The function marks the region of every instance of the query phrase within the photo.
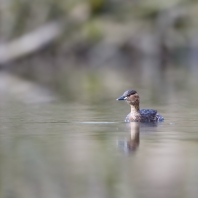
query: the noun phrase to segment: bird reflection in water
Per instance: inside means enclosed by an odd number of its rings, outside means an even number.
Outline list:
[[[139,128],[140,123],[138,122],[130,122],[130,136],[128,140],[127,141],[119,142],[120,147],[126,152],[128,153],[130,152],[134,152],[138,149],[140,141],[139,136],[140,129]]]
[[[139,122],[131,122],[130,125],[131,129],[130,133],[130,137],[128,141],[127,142],[127,147],[129,151],[135,151],[139,146],[139,141],[140,143],[139,136]]]

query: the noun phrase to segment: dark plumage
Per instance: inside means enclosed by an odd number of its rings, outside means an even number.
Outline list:
[[[150,109],[142,109],[138,112],[140,112],[141,118],[141,122],[163,122],[164,120],[164,118],[159,114],[158,114],[156,110]],[[131,122],[130,119],[130,117],[131,113],[130,113],[126,116],[125,121],[126,122]]]

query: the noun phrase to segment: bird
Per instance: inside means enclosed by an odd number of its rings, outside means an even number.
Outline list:
[[[140,106],[140,98],[137,92],[138,91],[132,90],[126,90],[121,97],[117,98],[117,100],[125,100],[131,107],[131,111],[126,117],[125,122],[163,122],[164,120],[164,119],[156,110],[150,109],[140,109],[139,104]]]

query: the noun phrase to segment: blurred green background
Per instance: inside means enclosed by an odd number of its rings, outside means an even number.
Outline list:
[[[0,15],[1,17],[0,42],[0,69],[8,74],[13,74],[12,78],[7,76],[2,78],[6,85],[6,90],[18,90],[16,81],[19,83],[22,79],[30,82],[34,82],[43,87],[48,88],[63,99],[70,100],[78,100],[79,94],[82,101],[100,101],[105,99],[109,95],[113,96],[127,89],[136,89],[136,87],[150,90],[157,98],[160,93],[168,90],[168,85],[172,78],[172,85],[182,87],[186,78],[195,80],[187,83],[196,83],[197,73],[198,53],[197,49],[198,39],[197,21],[198,9],[198,2],[191,0],[162,0],[160,1],[152,0],[62,0],[58,1],[48,0],[37,1],[21,0],[1,1]],[[13,79],[13,75],[21,78],[20,79]],[[8,83],[10,80],[14,80],[14,82]],[[24,93],[19,91],[19,95]]]

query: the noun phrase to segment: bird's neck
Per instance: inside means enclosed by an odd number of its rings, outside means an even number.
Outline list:
[[[131,114],[139,114],[139,103],[136,104],[132,105],[131,106]]]
[[[135,104],[137,105],[131,105],[131,111],[130,120],[133,121],[140,121],[141,120],[141,116],[139,110],[139,104]]]

